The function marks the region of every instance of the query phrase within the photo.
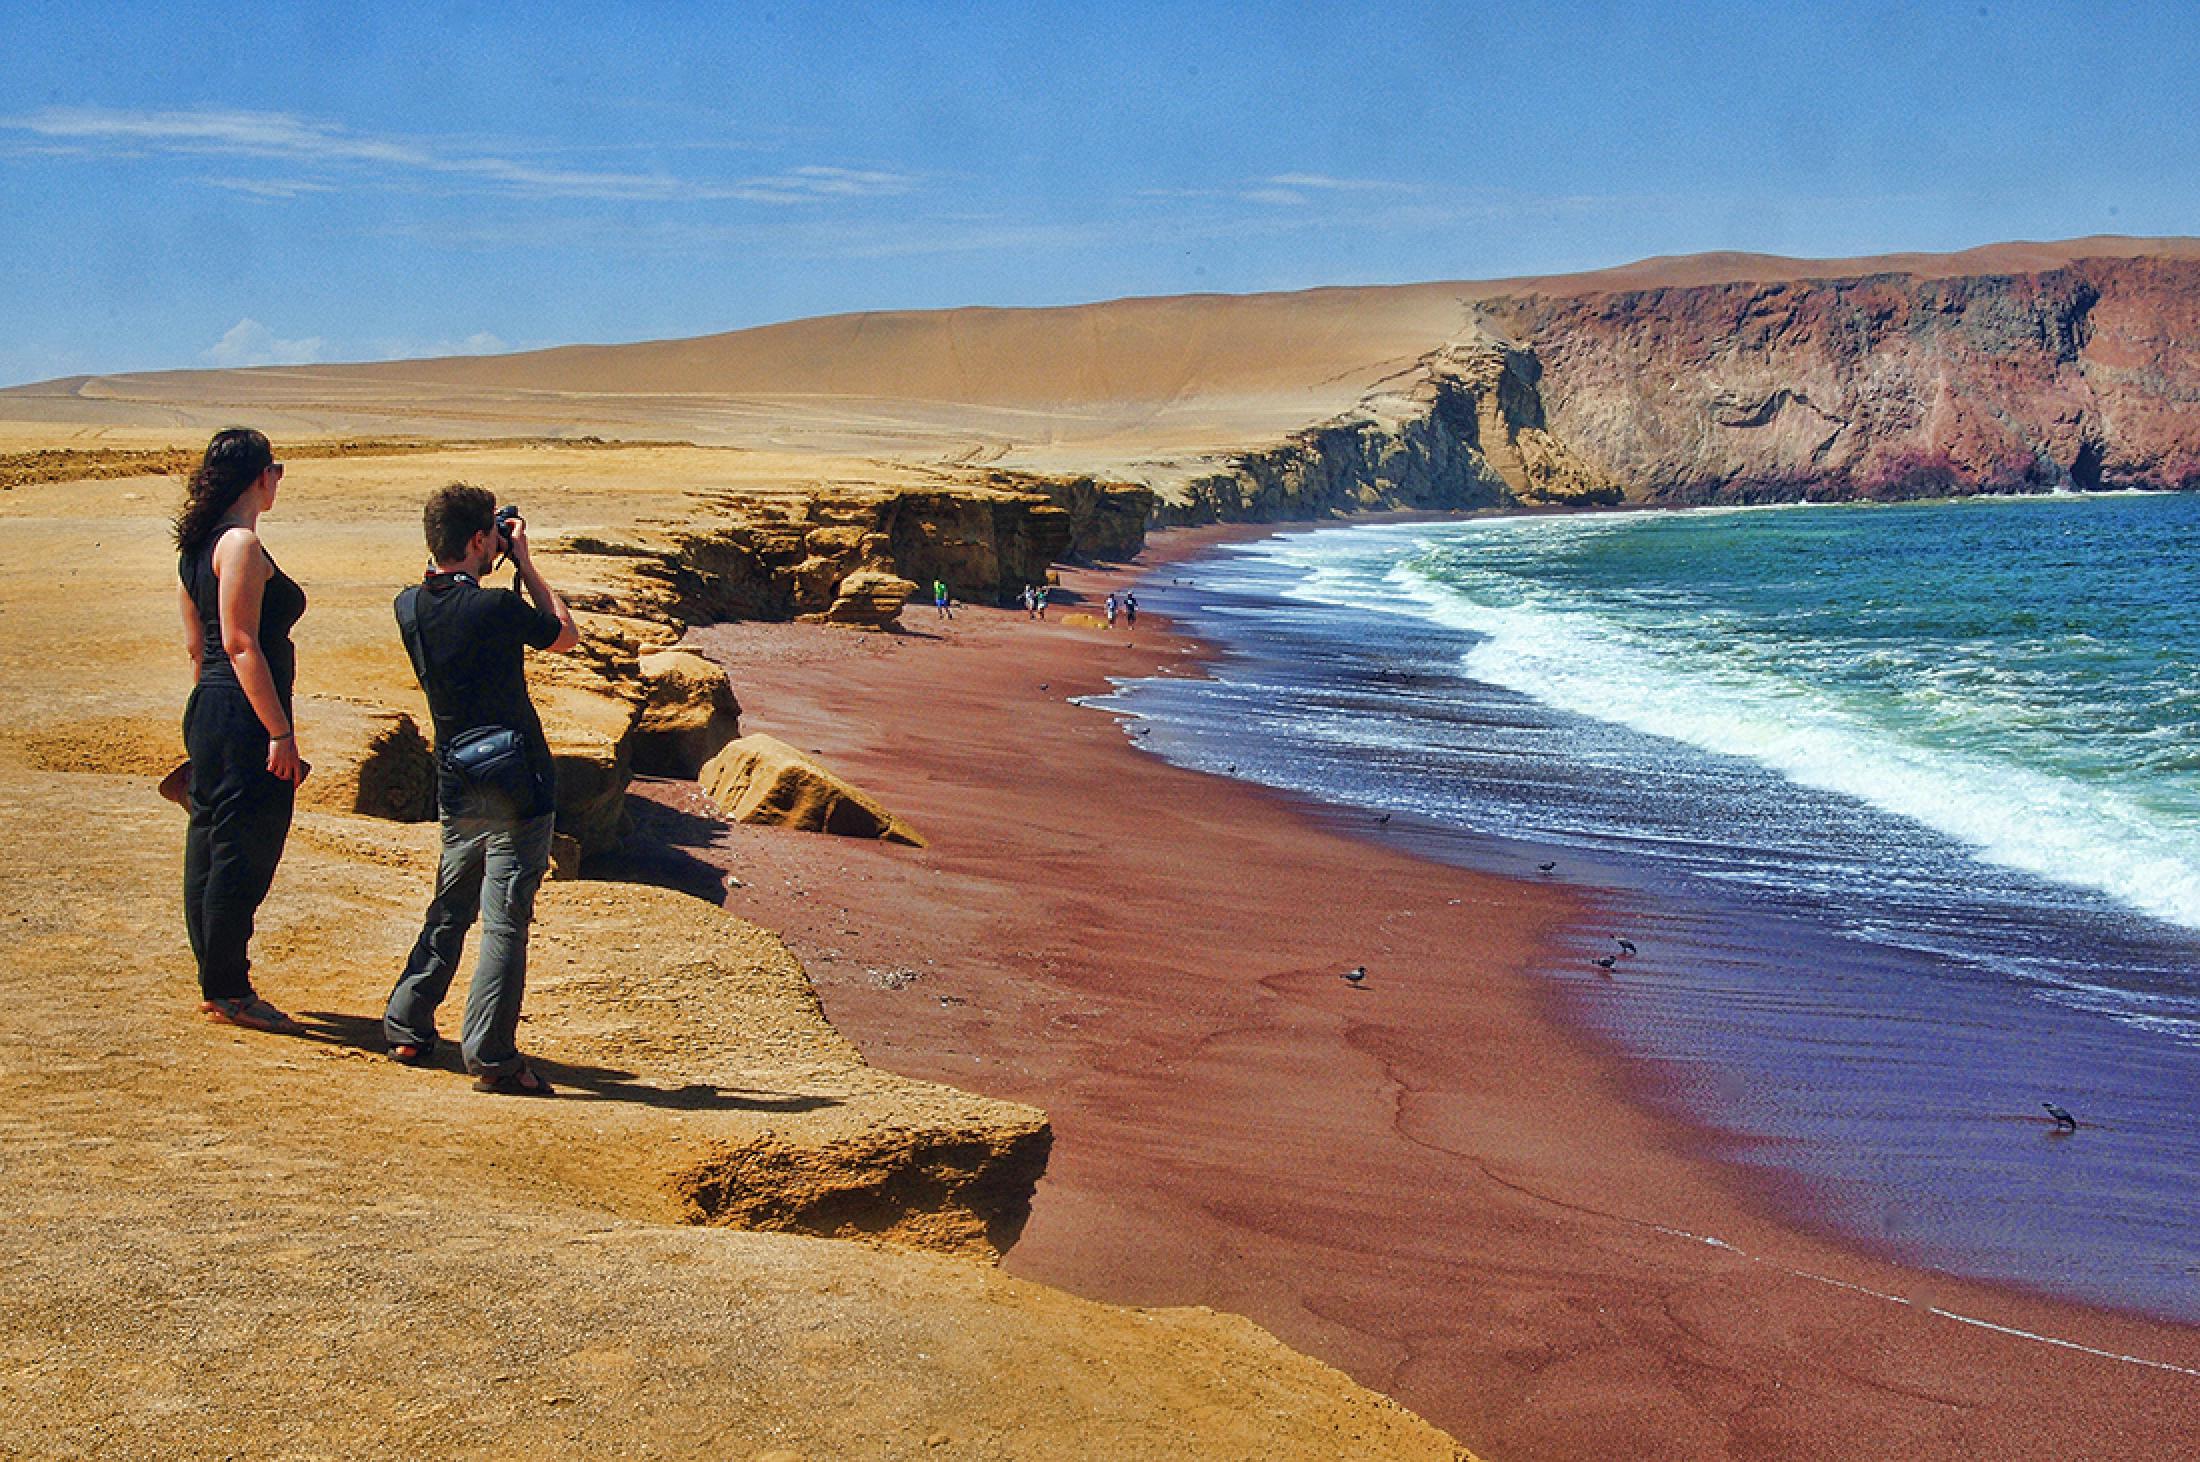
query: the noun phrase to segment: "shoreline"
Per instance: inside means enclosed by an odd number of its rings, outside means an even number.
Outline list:
[[[2164,1018],[2200,940],[1993,864],[1924,827],[1901,824],[1901,803],[1840,805],[1804,767],[1798,782],[1661,737],[1616,703],[1606,724],[1582,717],[1579,685],[1553,702],[1478,677],[1479,649],[1441,611],[1394,616],[1378,581],[1407,545],[1503,524],[1350,528],[1280,535],[1152,575],[1151,605],[1228,648],[1216,683],[1147,680],[1094,704],[1143,721],[1138,748],[1210,774],[1242,761],[1245,779],[1308,797],[1325,825],[1458,866],[1563,882],[1596,895],[1608,912],[1548,974],[1569,1024],[1610,1039],[1647,1103],[1696,1129],[1774,1215],[1893,1262],[2181,1326],[2200,1324],[2190,1193],[2200,1162],[2188,1125],[2195,1068],[2173,1035],[2124,1026],[2131,1010],[2068,1009],[2044,989],[2162,991],[2143,1011]],[[1513,626],[1501,632],[1499,664],[1542,663],[1564,691],[1571,656]],[[2053,1137],[2036,1097],[2073,1101],[2101,1133],[2068,1145]],[[1618,934],[1640,942],[1609,971],[1590,968]],[[1636,693],[1673,705],[1673,683],[1648,684],[1638,660]]]
[[[1213,652],[1148,619],[1135,635],[1025,623],[1016,610],[966,610],[949,626],[913,609],[904,637],[872,639],[735,623],[695,636],[729,666],[750,726],[816,749],[933,839],[921,853],[738,827],[705,833],[691,784],[642,786],[643,837],[666,845],[625,872],[705,889],[723,864],[743,879],[726,906],[783,932],[811,970],[834,1024],[879,1065],[1045,1106],[1056,1120],[1055,1158],[1009,1270],[1103,1299],[1234,1309],[1488,1451],[1511,1457],[1633,1451],[1649,1436],[1686,1455],[1875,1454],[1894,1448],[2083,1451],[2109,1435],[2167,1445],[2200,1406],[2200,1339],[2191,1330],[1914,1270],[1781,1221],[1710,1153],[1707,1134],[1649,1110],[1621,1055],[1565,1018],[1548,961],[1598,905],[1568,891],[1435,863],[1346,830],[1334,810],[1136,755],[1113,718],[1065,703],[1120,677],[1194,669]],[[1215,545],[1289,530],[1265,524],[1170,531],[1128,568],[1064,572],[1087,601]],[[2044,1382],[2063,1402],[2045,1419],[2026,1404]],[[1367,991],[1336,978],[1352,962],[1370,966]],[[2147,1357],[2195,1375],[2092,1354]]]

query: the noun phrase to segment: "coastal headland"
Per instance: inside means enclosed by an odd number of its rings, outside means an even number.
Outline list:
[[[2089,239],[1946,256],[1824,263],[1721,257],[1653,262],[1600,276],[810,321],[704,339],[461,360],[76,379],[0,392],[4,898],[8,1259],[0,1404],[11,1445],[40,1454],[369,1450],[399,1432],[430,1449],[894,1456],[1456,1456],[1452,1434],[1492,1456],[2170,1455],[2200,1414],[2200,1341],[2187,1330],[1924,1275],[1795,1231],[1720,1172],[1692,1134],[1637,1107],[1618,1063],[1555,1016],[1540,971],[1594,902],[1538,884],[1426,865],[1253,790],[1140,758],[1106,717],[1067,703],[1115,676],[1197,667],[1198,647],[1143,625],[1135,642],[994,609],[938,624],[903,601],[935,577],[984,605],[1074,559],[1156,564],[1147,528],[1397,509],[1545,508],[2200,483],[2200,244]],[[425,894],[421,705],[388,622],[388,598],[417,571],[420,498],[455,477],[527,506],[584,618],[585,652],[537,671],[576,879],[549,888],[526,1043],[575,1096],[521,1111],[377,1060],[372,1020]],[[266,538],[312,599],[300,636],[303,752],[319,767],[257,945],[267,992],[313,1020],[312,1040],[234,1035],[197,1023],[171,904],[182,823],[150,785],[176,758],[185,679],[164,530],[178,470],[214,426],[262,427],[295,465]],[[737,724],[822,756],[924,834],[917,848],[726,824],[690,781]],[[668,665],[675,645],[725,663],[738,711]],[[1441,967],[1471,996],[1439,1003],[1401,972]],[[1119,581],[1068,569],[1063,610]],[[1336,979],[1341,962],[1377,969],[1367,992]]]

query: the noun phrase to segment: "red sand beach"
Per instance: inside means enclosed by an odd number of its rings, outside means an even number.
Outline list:
[[[2179,1457],[2200,1427],[2200,1333],[1909,1270],[1786,1224],[1706,1154],[1704,1137],[1631,1101],[1625,1064],[1556,1017],[1550,977],[1560,937],[1596,912],[1568,889],[1417,861],[1255,787],[1173,768],[1132,748],[1112,716],[1068,704],[1119,676],[1196,672],[1198,649],[1147,616],[1134,635],[1064,622],[1125,578],[1213,541],[1213,534],[1160,538],[1131,575],[1072,571],[1066,585],[1084,598],[1034,625],[1020,611],[963,609],[949,624],[913,604],[896,638],[743,623],[695,637],[730,669],[745,725],[816,751],[924,832],[924,850],[713,824],[691,784],[643,783],[634,851],[600,869],[715,892],[728,869],[727,907],[783,932],[812,973],[834,1022],[878,1065],[1044,1106],[1055,1125],[1053,1160],[1009,1270],[1096,1297],[1149,1305],[1202,1304],[1245,1314],[1497,1457]],[[1365,990],[1339,978],[1364,963]]]

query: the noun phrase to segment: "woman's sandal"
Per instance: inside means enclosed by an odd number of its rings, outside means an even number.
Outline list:
[[[505,1072],[479,1075],[473,1083],[474,1091],[495,1094],[538,1097],[555,1096],[555,1090],[524,1060]]]
[[[396,1063],[410,1067],[428,1067],[434,1064],[435,1053],[433,1048],[410,1043],[402,1043],[388,1047],[388,1059]]]
[[[303,1034],[306,1028],[277,1008],[257,996],[248,996],[203,1001],[199,1010],[212,1021],[268,1033],[289,1034]]]

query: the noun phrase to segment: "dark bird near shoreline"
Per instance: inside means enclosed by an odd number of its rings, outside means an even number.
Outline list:
[[[1364,966],[1356,966],[1342,974],[1342,978],[1356,987],[1360,987],[1366,976],[1366,970]]]
[[[2055,1122],[2059,1131],[2075,1131],[2078,1126],[2076,1119],[2069,1111],[2053,1102],[2042,1101],[2042,1105]]]
[[[1050,682],[1041,682],[1038,687],[1043,692],[1047,691],[1050,686]]]
[[[1610,971],[1615,965],[1617,959],[1613,956],[1606,955],[1598,957],[1592,962],[1602,970]]]
[[[1615,936],[1615,943],[1624,954],[1632,956],[1638,952],[1636,944],[1632,941],[1624,937]]]
[[[1549,873],[1554,871],[1557,866],[1555,862],[1544,862],[1537,865],[1540,872]]]
[[[1392,814],[1385,812],[1376,819],[1378,825],[1386,825],[1391,819]]]

